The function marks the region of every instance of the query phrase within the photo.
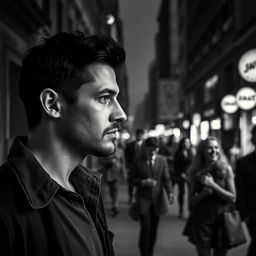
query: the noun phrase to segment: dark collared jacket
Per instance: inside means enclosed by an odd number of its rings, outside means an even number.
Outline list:
[[[95,250],[105,256],[114,256],[114,251],[112,245],[112,236],[107,227],[103,205],[100,195],[100,185],[101,175],[81,166],[77,167],[72,173],[70,177],[72,183],[81,196],[76,196],[83,201],[84,209],[87,214],[81,214],[81,219],[88,223],[89,234],[86,234],[87,239],[79,241],[76,238],[76,232],[70,235],[62,229],[68,223],[72,223],[72,215],[69,220],[65,221],[65,212],[61,211],[58,199],[59,193],[68,193],[45,172],[40,165],[28,149],[24,146],[22,142],[25,138],[16,139],[15,139],[7,159],[7,163],[0,167],[0,256],[44,256],[53,255],[57,256],[62,255],[72,256],[87,255],[95,256]],[[87,248],[86,251],[79,253],[74,251],[74,244],[81,242]],[[66,230],[70,230],[68,226]]]
[[[250,217],[256,220],[256,205],[255,201],[256,185],[256,153],[255,151],[237,160],[236,167],[235,177],[235,181],[237,192],[237,201],[238,207],[240,211],[242,219],[247,219],[245,218]]]

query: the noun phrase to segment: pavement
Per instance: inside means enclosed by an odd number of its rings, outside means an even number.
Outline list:
[[[128,214],[129,204],[128,206],[127,190],[125,184],[121,184],[119,195],[119,214],[115,217],[110,216],[110,203],[107,189],[102,190],[105,195],[104,199],[109,229],[115,233],[114,241],[114,245],[116,256],[139,256],[138,244],[139,222],[131,220]],[[182,235],[182,231],[186,222],[188,215],[187,210],[183,219],[178,218],[178,210],[177,203],[169,206],[169,213],[161,217],[161,218],[158,230],[158,236],[155,248],[154,256],[197,256],[195,248],[192,244],[188,242],[186,237]],[[247,251],[248,243],[230,250],[229,251],[227,256],[245,256]]]

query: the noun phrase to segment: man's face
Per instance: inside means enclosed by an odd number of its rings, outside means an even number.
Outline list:
[[[157,154],[158,150],[158,148],[149,146],[146,146],[146,152],[147,158],[151,158],[155,156]]]
[[[65,104],[62,119],[59,125],[59,133],[65,143],[70,150],[74,151],[75,154],[84,155],[90,154],[100,156],[105,156],[114,153],[115,149],[115,145],[114,141],[117,139],[119,123],[126,120],[126,115],[117,101],[117,96],[119,92],[119,88],[117,84],[114,70],[108,65],[99,63],[88,66],[87,68],[94,79],[92,81],[82,85],[77,91],[77,99],[75,103],[71,104]]]
[[[141,141],[143,138],[143,133],[139,133],[137,134],[136,135],[136,139],[137,141]]]

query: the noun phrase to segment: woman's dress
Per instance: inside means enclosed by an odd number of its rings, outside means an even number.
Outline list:
[[[223,231],[221,227],[221,220],[222,222],[221,214],[226,210],[230,203],[224,200],[215,193],[212,193],[207,196],[197,203],[191,211],[190,215],[184,229],[183,234],[188,237],[190,242],[194,244],[200,248],[228,248],[228,246],[225,242],[225,239],[223,235]],[[221,187],[226,188],[226,168],[222,166],[222,169],[212,168],[207,170],[203,170],[199,172],[195,175],[195,193],[199,193],[203,186],[200,182],[200,176],[208,172],[212,175],[214,179]]]

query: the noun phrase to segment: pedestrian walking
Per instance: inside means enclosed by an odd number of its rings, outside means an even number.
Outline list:
[[[109,193],[111,201],[111,215],[114,217],[119,213],[118,206],[119,182],[122,180],[126,180],[126,167],[124,153],[119,140],[117,140],[116,143],[117,144],[115,153],[107,157],[103,157],[99,158],[100,171],[103,175],[103,177],[107,184],[108,185]]]
[[[135,135],[135,140],[134,140],[126,145],[125,152],[125,156],[127,168],[128,169],[127,174],[128,195],[128,203],[131,204],[133,200],[134,196],[134,187],[132,183],[131,177],[132,177],[133,168],[132,164],[135,158],[141,154],[143,141],[144,131],[143,129],[137,129]]]
[[[236,165],[236,171],[235,182],[237,190],[237,203],[242,219],[246,222],[251,240],[248,250],[247,256],[256,256],[256,205],[254,196],[256,192],[256,151],[254,148],[254,151],[247,155],[237,160]],[[251,132],[252,137],[251,138],[252,144],[256,147],[256,126],[253,126]]]
[[[168,201],[173,204],[174,197],[172,191],[172,187],[170,182],[166,158],[157,154],[159,147],[159,143],[157,137],[150,137],[145,140],[145,152],[134,160],[133,165],[134,170],[132,180],[137,189],[136,191],[135,202],[140,219],[139,247],[141,256],[152,256],[157,237],[157,230],[161,214],[162,215],[168,212]]]
[[[97,172],[88,169],[80,164],[87,155],[106,156],[115,152],[115,142],[120,123],[127,119],[117,99],[119,88],[116,80],[115,69],[125,61],[125,52],[114,40],[108,37],[94,35],[88,37],[81,33],[73,34],[62,32],[44,40],[38,45],[33,47],[26,53],[22,63],[20,79],[20,95],[25,108],[29,129],[29,137],[16,137],[11,147],[6,163],[0,167],[0,254],[8,256],[46,256],[50,255],[77,256],[113,256],[114,252],[112,244],[113,235],[108,229],[100,192],[101,175]]]
[[[173,185],[174,181],[174,158],[176,150],[177,150],[178,144],[177,144],[175,136],[173,134],[169,136],[166,143],[163,143],[159,150],[159,154],[165,156],[167,159],[169,173],[170,179]]]
[[[236,198],[236,192],[234,182],[234,175],[232,170],[225,157],[219,141],[216,137],[211,136],[200,143],[194,161],[190,170],[189,178],[190,182],[189,187],[190,202],[191,210],[190,215],[184,229],[183,234],[187,236],[190,242],[194,244],[196,248],[198,256],[208,256],[212,255],[217,256],[225,256],[230,246],[226,242],[222,225],[223,215],[229,205],[234,203]]]
[[[179,211],[179,218],[183,218],[184,214],[184,202],[186,189],[186,185],[188,181],[187,171],[192,162],[194,154],[191,146],[190,139],[186,137],[185,137],[180,140],[180,141],[176,152],[174,157],[174,161],[173,182],[173,187],[174,187],[176,183],[178,187],[178,196],[177,196]]]

